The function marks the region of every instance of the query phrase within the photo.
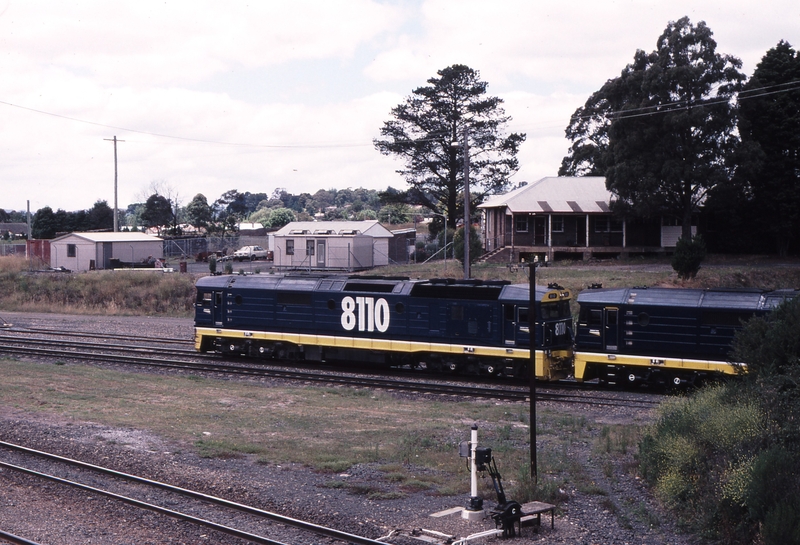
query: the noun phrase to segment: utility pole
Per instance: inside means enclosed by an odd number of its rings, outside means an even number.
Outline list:
[[[536,309],[535,305],[536,295],[536,265],[534,260],[530,259],[528,263],[529,273],[529,301],[528,318],[530,353],[529,368],[529,414],[530,424],[529,428],[530,434],[530,473],[533,486],[536,487],[538,482],[537,455],[537,444],[536,423],[537,419],[536,410]]]
[[[119,230],[118,213],[118,182],[117,159],[117,142],[125,142],[122,140],[117,140],[116,135],[111,139],[103,139],[107,141],[113,141],[114,145],[114,197],[113,220],[113,231],[116,232]]]
[[[468,127],[465,125],[463,132],[463,150],[464,206],[464,279],[469,280],[471,275],[470,270],[470,219],[469,162]]]

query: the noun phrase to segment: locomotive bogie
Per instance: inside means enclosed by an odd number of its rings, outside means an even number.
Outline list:
[[[602,384],[632,385],[687,386],[694,386],[706,381],[716,380],[736,373],[735,367],[728,362],[701,360],[620,355],[616,354],[595,354],[579,352],[575,354],[575,377],[578,383],[596,379]]]
[[[420,368],[438,372],[445,371],[462,374],[526,378],[530,353],[528,349],[512,349],[505,347],[486,347],[404,341],[390,341],[375,339],[359,339],[339,338],[330,336],[259,332],[227,331],[221,337],[219,330],[196,328],[196,346],[206,352],[216,352],[228,356],[242,356],[266,359],[288,359],[310,361],[341,361]],[[566,350],[552,351],[537,351],[536,358],[537,377],[544,380],[559,380],[567,377],[570,373],[571,350]]]

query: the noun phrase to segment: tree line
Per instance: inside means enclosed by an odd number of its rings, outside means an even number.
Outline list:
[[[199,230],[204,233],[223,236],[234,233],[241,222],[259,223],[269,228],[279,228],[293,221],[329,220],[378,220],[387,224],[402,224],[421,219],[410,206],[400,203],[384,202],[381,191],[358,188],[320,190],[313,194],[307,193],[293,194],[280,187],[271,194],[243,192],[234,189],[227,191],[210,203],[205,195],[197,194],[184,206],[168,189],[162,191],[153,193],[144,202],[131,204],[124,210],[119,211],[121,229],[135,231],[156,228],[159,235],[178,236]],[[113,209],[104,201],[98,201],[91,209],[69,212],[62,210],[53,211],[49,206],[42,207],[32,217],[32,237],[40,239],[51,239],[61,234],[76,231],[100,231],[113,229]],[[25,221],[25,213],[4,213],[9,221]]]

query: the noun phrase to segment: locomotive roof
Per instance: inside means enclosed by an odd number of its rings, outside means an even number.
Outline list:
[[[227,289],[231,288],[302,291],[334,291],[376,293],[391,293],[419,297],[476,300],[525,301],[529,299],[529,284],[511,284],[506,281],[461,280],[447,279],[412,280],[407,278],[312,274],[304,275],[293,274],[277,275],[269,275],[218,275],[202,277],[197,282],[197,288]],[[554,289],[536,286],[537,301],[543,299]]]
[[[642,288],[614,288],[588,289],[580,293],[577,299],[579,303],[589,303],[629,305],[671,306],[697,308],[713,308],[755,310],[774,308],[786,299],[790,299],[798,295],[798,290],[779,290],[771,291],[759,289],[695,289],[673,288]]]

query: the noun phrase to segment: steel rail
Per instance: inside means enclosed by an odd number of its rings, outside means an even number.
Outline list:
[[[36,333],[55,336],[71,336],[95,338],[106,338],[113,336],[112,338],[133,341],[151,341],[154,339],[140,336],[113,334],[113,335],[91,332],[73,331],[69,331],[46,328],[13,327],[6,330],[12,333],[19,333],[23,334],[32,333]],[[177,338],[159,338],[158,341],[167,344],[185,344],[194,345],[194,340]]]
[[[0,529],[0,538],[11,543],[15,545],[41,545],[41,544],[26,539],[4,531]]]
[[[0,446],[37,456],[134,482],[151,486],[217,505],[233,509],[320,535],[360,545],[387,545],[382,542],[267,511],[247,505],[153,480],[53,454],[6,442],[0,440]],[[278,542],[171,510],[89,486],[0,461],[1,466],[101,494],[143,508],[166,514],[170,516],[202,525],[259,543],[284,545]]]
[[[0,341],[9,343],[22,344],[27,344],[41,346],[48,346],[57,342],[60,347],[67,347],[97,349],[109,349],[116,350],[123,347],[127,350],[143,353],[163,354],[167,354],[179,356],[198,355],[196,351],[192,348],[180,349],[182,348],[160,348],[152,346],[132,345],[111,345],[98,343],[89,341],[67,340],[62,340],[56,341],[52,339],[33,338],[29,338],[18,336],[0,335]],[[98,336],[109,340],[110,336]],[[116,341],[117,337],[110,337]]]
[[[443,395],[500,399],[512,401],[526,401],[529,397],[528,390],[477,386],[469,386],[379,378],[351,377],[327,373],[314,373],[302,371],[238,365],[190,362],[181,360],[172,360],[112,353],[119,348],[107,345],[98,345],[98,349],[106,352],[85,352],[38,348],[24,348],[0,344],[0,351],[18,354],[79,359],[106,362],[111,358],[113,363],[186,370],[264,378],[274,378],[331,384],[368,387]],[[538,400],[605,406],[619,406],[651,408],[657,405],[658,401],[623,401],[595,395],[583,396],[579,395],[541,392],[537,396]]]

